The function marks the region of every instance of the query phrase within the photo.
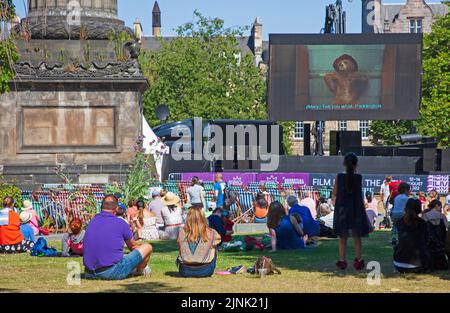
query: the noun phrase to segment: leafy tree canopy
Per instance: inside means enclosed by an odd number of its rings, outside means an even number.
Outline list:
[[[155,108],[160,104],[167,104],[170,110],[169,121],[176,121],[194,117],[200,117],[210,119],[267,119],[267,113],[265,97],[266,93],[266,85],[264,75],[259,68],[255,66],[253,57],[250,53],[242,56],[236,37],[242,35],[243,28],[231,29],[224,27],[224,21],[218,18],[207,18],[195,10],[193,22],[184,24],[177,29],[178,37],[169,40],[160,38],[161,49],[157,51],[148,51],[141,54],[140,61],[143,70],[150,82],[150,88],[143,96],[144,113],[147,120],[153,126],[160,124],[155,115]]]

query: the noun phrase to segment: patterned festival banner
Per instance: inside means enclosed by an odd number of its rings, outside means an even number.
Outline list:
[[[248,185],[251,182],[274,182],[280,184],[287,184],[303,186],[326,187],[333,187],[336,174],[317,173],[281,173],[263,172],[259,173],[245,172],[225,172],[221,174],[227,183]],[[441,194],[446,194],[450,185],[450,175],[392,175],[394,181],[403,181],[411,185],[412,192],[416,193],[420,191],[428,192],[434,189]],[[378,192],[384,180],[386,175],[374,174],[363,174],[363,188],[369,188],[374,190],[374,192]],[[194,175],[203,181],[214,181],[215,173],[206,172],[202,173],[182,173],[180,178],[184,181],[190,181]]]

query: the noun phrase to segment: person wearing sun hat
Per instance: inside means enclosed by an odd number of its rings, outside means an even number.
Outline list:
[[[40,235],[39,234],[39,227],[37,215],[36,211],[34,210],[32,206],[32,202],[28,200],[25,200],[23,203],[23,207],[21,210],[21,212],[29,212],[31,215],[31,219],[29,223],[29,226],[32,228],[34,236]]]
[[[160,233],[160,238],[165,239],[177,239],[179,230],[182,225],[183,221],[182,216],[183,212],[182,211],[180,197],[175,194],[171,192],[167,192],[161,201],[164,206],[161,211],[161,213],[164,223],[163,229]]]
[[[28,211],[22,211],[19,216],[20,218],[21,225],[20,226],[20,231],[24,237],[24,239],[32,242],[36,242],[35,236],[32,227],[30,226],[30,222],[32,218],[32,214]]]

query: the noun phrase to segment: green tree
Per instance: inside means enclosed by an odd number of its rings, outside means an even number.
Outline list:
[[[441,147],[448,147],[450,144],[450,37],[450,14],[438,18],[432,27],[432,33],[424,35],[423,62],[422,99],[420,110],[420,118],[416,121],[373,121],[370,128],[370,133],[372,137],[372,143],[377,145],[382,144],[394,144],[398,143],[397,136],[408,133],[412,127],[416,127],[419,133],[423,135],[435,137]],[[450,7],[450,2],[445,0],[445,4]]]
[[[194,15],[194,22],[184,24],[177,29],[178,37],[170,40],[160,39],[161,48],[157,51],[148,51],[141,54],[140,60],[142,68],[150,82],[150,87],[143,97],[144,114],[148,122],[153,126],[159,124],[154,111],[159,104],[166,104],[170,109],[169,121],[176,121],[194,117],[200,117],[208,119],[267,119],[266,92],[266,85],[265,76],[259,68],[255,66],[253,57],[250,53],[242,56],[235,36],[242,35],[243,28],[235,29],[224,28],[224,21],[218,18],[207,18],[195,10]]]
[[[13,63],[18,62],[18,56],[15,44],[6,34],[7,30],[7,24],[14,18],[15,14],[15,8],[11,0],[0,1],[0,94],[9,91],[9,83],[14,77]]]
[[[417,124],[418,131],[424,135],[436,137],[441,147],[448,147],[450,144],[450,13],[439,18],[434,24],[432,28],[432,32],[424,37],[423,64],[422,102],[420,112],[420,118]],[[445,1],[445,4],[450,8],[450,1]]]

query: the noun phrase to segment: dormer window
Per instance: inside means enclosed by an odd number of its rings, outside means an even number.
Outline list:
[[[414,18],[410,18],[409,21],[409,25],[410,33],[422,33],[422,19]]]

